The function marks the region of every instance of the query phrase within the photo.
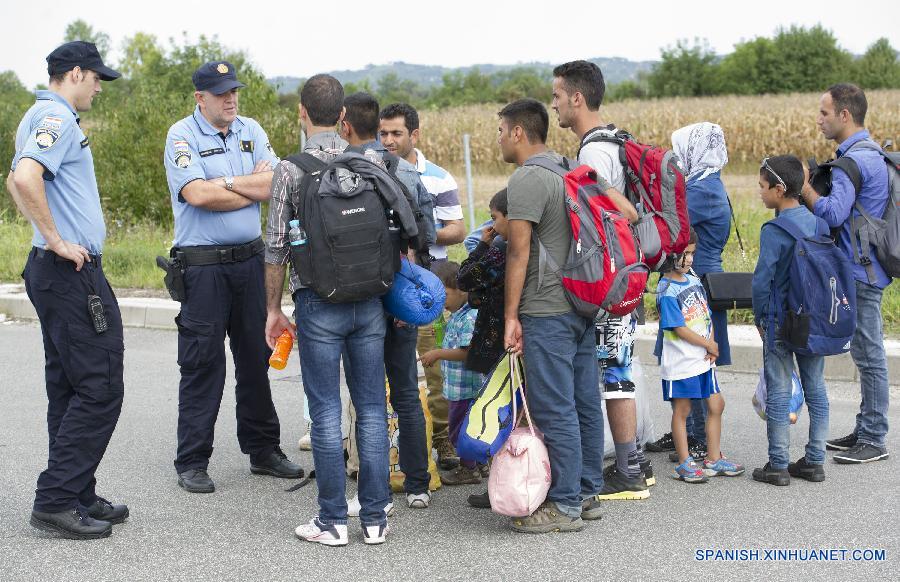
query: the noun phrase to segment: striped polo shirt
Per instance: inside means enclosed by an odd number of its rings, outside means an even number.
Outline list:
[[[436,229],[440,230],[444,225],[444,221],[464,219],[459,199],[457,183],[449,172],[437,165],[427,160],[420,150],[416,149],[416,168],[420,175],[421,180],[426,189],[435,199],[434,217]],[[447,247],[440,245],[435,245],[430,248],[431,255],[437,259],[447,259]]]

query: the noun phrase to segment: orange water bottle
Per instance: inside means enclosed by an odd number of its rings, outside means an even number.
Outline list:
[[[281,370],[286,367],[289,356],[293,346],[293,338],[286,328],[278,339],[274,350],[269,360],[270,367]]]

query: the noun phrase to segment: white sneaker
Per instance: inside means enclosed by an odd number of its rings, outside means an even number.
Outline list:
[[[387,523],[382,525],[366,526],[362,527],[364,543],[371,545],[384,543],[389,532],[389,527]]]
[[[409,508],[420,509],[428,508],[432,497],[431,492],[427,492],[419,494],[407,494],[406,498]]]
[[[328,546],[343,546],[348,544],[348,536],[347,525],[333,524],[335,525],[327,525],[320,522],[317,515],[308,523],[298,526],[295,530],[295,534],[298,538]]]
[[[352,498],[348,500],[348,517],[357,517],[358,519],[361,509],[361,505],[357,494]],[[393,502],[389,502],[384,508],[385,515],[389,517],[393,515],[394,511],[394,506]]]
[[[311,434],[311,422],[307,424],[307,430],[304,436],[299,439],[298,445],[300,450],[308,451],[312,451]]]

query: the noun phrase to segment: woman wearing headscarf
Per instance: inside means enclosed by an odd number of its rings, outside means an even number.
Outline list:
[[[722,272],[722,253],[730,235],[730,207],[725,188],[721,178],[721,171],[728,161],[724,133],[719,125],[708,122],[700,122],[676,130],[672,135],[673,150],[682,162],[686,181],[686,192],[690,223],[697,235],[698,241],[692,269],[701,277],[708,272]],[[687,422],[690,452],[706,454],[705,420],[706,414],[703,400],[694,400],[692,404],[692,411]],[[719,355],[716,366],[730,365],[731,361],[726,311],[712,311],[715,339],[719,347]],[[667,434],[654,443],[648,444],[648,450],[674,450],[671,434]],[[661,352],[661,341],[657,340],[656,352]]]

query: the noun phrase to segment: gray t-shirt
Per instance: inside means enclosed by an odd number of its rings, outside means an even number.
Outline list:
[[[525,165],[517,169],[510,178],[508,184],[508,219],[513,220],[526,220],[531,222],[538,237],[558,265],[564,265],[568,255],[572,234],[564,202],[564,185],[561,177],[545,168]],[[559,275],[550,268],[546,267],[541,287],[538,288],[539,272],[539,247],[532,238],[524,287],[520,304],[520,313],[529,316],[553,316],[571,312],[572,308],[565,295]],[[562,163],[562,157],[552,151],[539,155],[548,157],[558,163]]]

